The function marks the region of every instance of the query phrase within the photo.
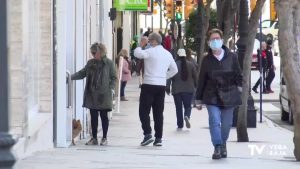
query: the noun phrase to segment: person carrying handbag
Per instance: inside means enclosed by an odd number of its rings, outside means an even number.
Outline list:
[[[242,74],[236,54],[232,53],[227,47],[223,45],[223,34],[221,30],[217,29],[211,29],[208,34],[208,42],[210,49],[208,53],[204,58],[201,65],[196,94],[196,107],[200,110],[202,108],[201,104],[205,104],[209,115],[209,127],[212,143],[214,147],[214,152],[211,159],[219,159],[227,157],[227,151],[226,144],[232,124],[233,114],[235,107],[241,104],[241,98]]]

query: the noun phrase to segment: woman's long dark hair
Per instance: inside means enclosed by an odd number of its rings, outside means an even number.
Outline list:
[[[188,79],[189,75],[188,71],[187,62],[185,57],[180,57],[181,63],[181,68],[180,72],[181,78],[184,82],[185,81]]]

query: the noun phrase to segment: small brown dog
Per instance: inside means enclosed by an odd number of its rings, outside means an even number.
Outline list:
[[[72,124],[72,145],[75,145],[74,138],[75,138],[81,133],[82,129],[81,123],[80,120],[73,119]]]

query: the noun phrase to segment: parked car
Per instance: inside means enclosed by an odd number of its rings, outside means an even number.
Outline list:
[[[279,45],[278,40],[279,39],[275,38],[273,44],[272,49],[273,47],[274,56],[280,56]]]
[[[274,40],[274,38],[278,39],[278,27],[279,29],[278,21],[267,20],[263,20],[265,21],[262,21],[262,33],[273,40]],[[257,32],[260,32],[260,27],[258,27],[257,30]]]
[[[291,124],[293,124],[293,113],[290,105],[291,103],[289,99],[288,94],[287,87],[282,73],[281,72],[280,89],[279,97],[281,108],[281,120],[283,121],[287,121]]]

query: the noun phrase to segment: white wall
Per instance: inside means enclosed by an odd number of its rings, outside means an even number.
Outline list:
[[[8,1],[8,24],[9,56],[10,92],[9,100],[11,113],[10,118],[10,132],[15,135],[22,137],[23,135],[23,124],[25,121],[25,113],[27,109],[27,104],[25,101],[25,90],[24,86],[25,76],[26,71],[25,70],[25,58],[23,52],[23,45],[24,41],[23,36],[23,12],[24,14],[23,7],[23,0],[16,0],[14,1]],[[14,54],[18,50],[18,55]]]
[[[107,51],[107,56],[108,58],[112,58],[113,52],[113,41],[112,26],[112,22],[109,17],[109,12],[111,7],[112,9],[112,1],[102,0],[103,2],[102,14],[103,18],[103,39],[101,39],[101,43],[102,42],[106,45]]]
[[[56,59],[56,92],[57,96],[55,102],[57,108],[57,112],[56,120],[57,124],[56,129],[57,127],[56,134],[56,147],[67,147],[70,145],[69,138],[67,134],[71,131],[72,124],[68,121],[68,117],[69,113],[67,107],[66,109],[67,104],[66,99],[67,98],[66,91],[67,93],[66,86],[66,79],[67,61],[68,55],[70,44],[72,44],[75,42],[69,41],[70,39],[68,32],[73,30],[72,25],[68,25],[68,19],[71,19],[69,15],[68,10],[69,6],[72,0],[62,1],[57,0],[56,3],[56,27],[57,31],[56,38],[57,43],[55,47]],[[69,27],[71,30],[68,30]]]
[[[265,20],[269,20],[270,18],[270,0],[266,0],[266,1],[263,8],[262,13],[262,21]]]
[[[130,44],[132,39],[134,35],[132,35],[132,31],[131,31],[133,26],[132,25],[132,19],[131,12],[127,12],[129,11],[123,13],[123,45],[122,43],[123,48],[128,49],[126,50],[130,51]]]
[[[93,44],[95,42],[99,41],[99,31],[97,26],[99,21],[98,20],[98,16],[96,15],[97,11],[97,0],[90,0],[90,7],[89,5],[90,11],[90,22],[91,38],[91,43]]]
[[[147,32],[147,27],[150,27],[151,29],[152,23],[152,19],[151,15],[147,15],[141,14],[140,17],[140,27],[143,28],[144,33],[146,30]],[[160,26],[160,18],[159,9],[158,12],[156,15],[153,15],[153,26],[155,31],[158,30],[159,30]],[[167,24],[165,19],[164,18],[163,13],[162,16],[162,29],[164,30],[166,28],[166,24]]]
[[[75,65],[75,69],[74,73],[82,69],[85,65],[87,56],[85,54],[85,44],[84,40],[85,36],[84,31],[85,33],[85,25],[84,20],[85,22],[84,16],[85,18],[84,10],[85,4],[85,0],[77,0],[76,3],[76,14],[75,18],[76,20],[75,24],[76,28],[75,47],[75,59],[76,57]],[[85,131],[86,122],[85,119],[85,110],[82,106],[83,102],[84,82],[84,79],[79,81],[75,81],[75,87],[74,85],[75,91],[75,97],[74,95],[75,103],[75,110],[76,116],[75,114],[76,119],[80,119],[82,123],[83,129]],[[84,131],[83,133],[83,138],[85,138],[85,132]]]
[[[16,0],[14,1],[9,1],[8,11],[9,39],[9,64],[10,82],[11,86],[9,99],[11,112],[10,117],[10,132],[19,140],[12,150],[21,158],[24,154],[32,151],[46,149],[53,146],[52,135],[53,122],[52,117],[52,83],[51,30],[51,0]]]
[[[66,22],[66,54],[65,58],[66,58],[67,69],[73,73],[74,71],[75,59],[74,55],[75,55],[75,17],[75,1],[73,0],[64,0],[68,2],[67,3],[66,14],[67,19],[66,20],[67,24]]]

